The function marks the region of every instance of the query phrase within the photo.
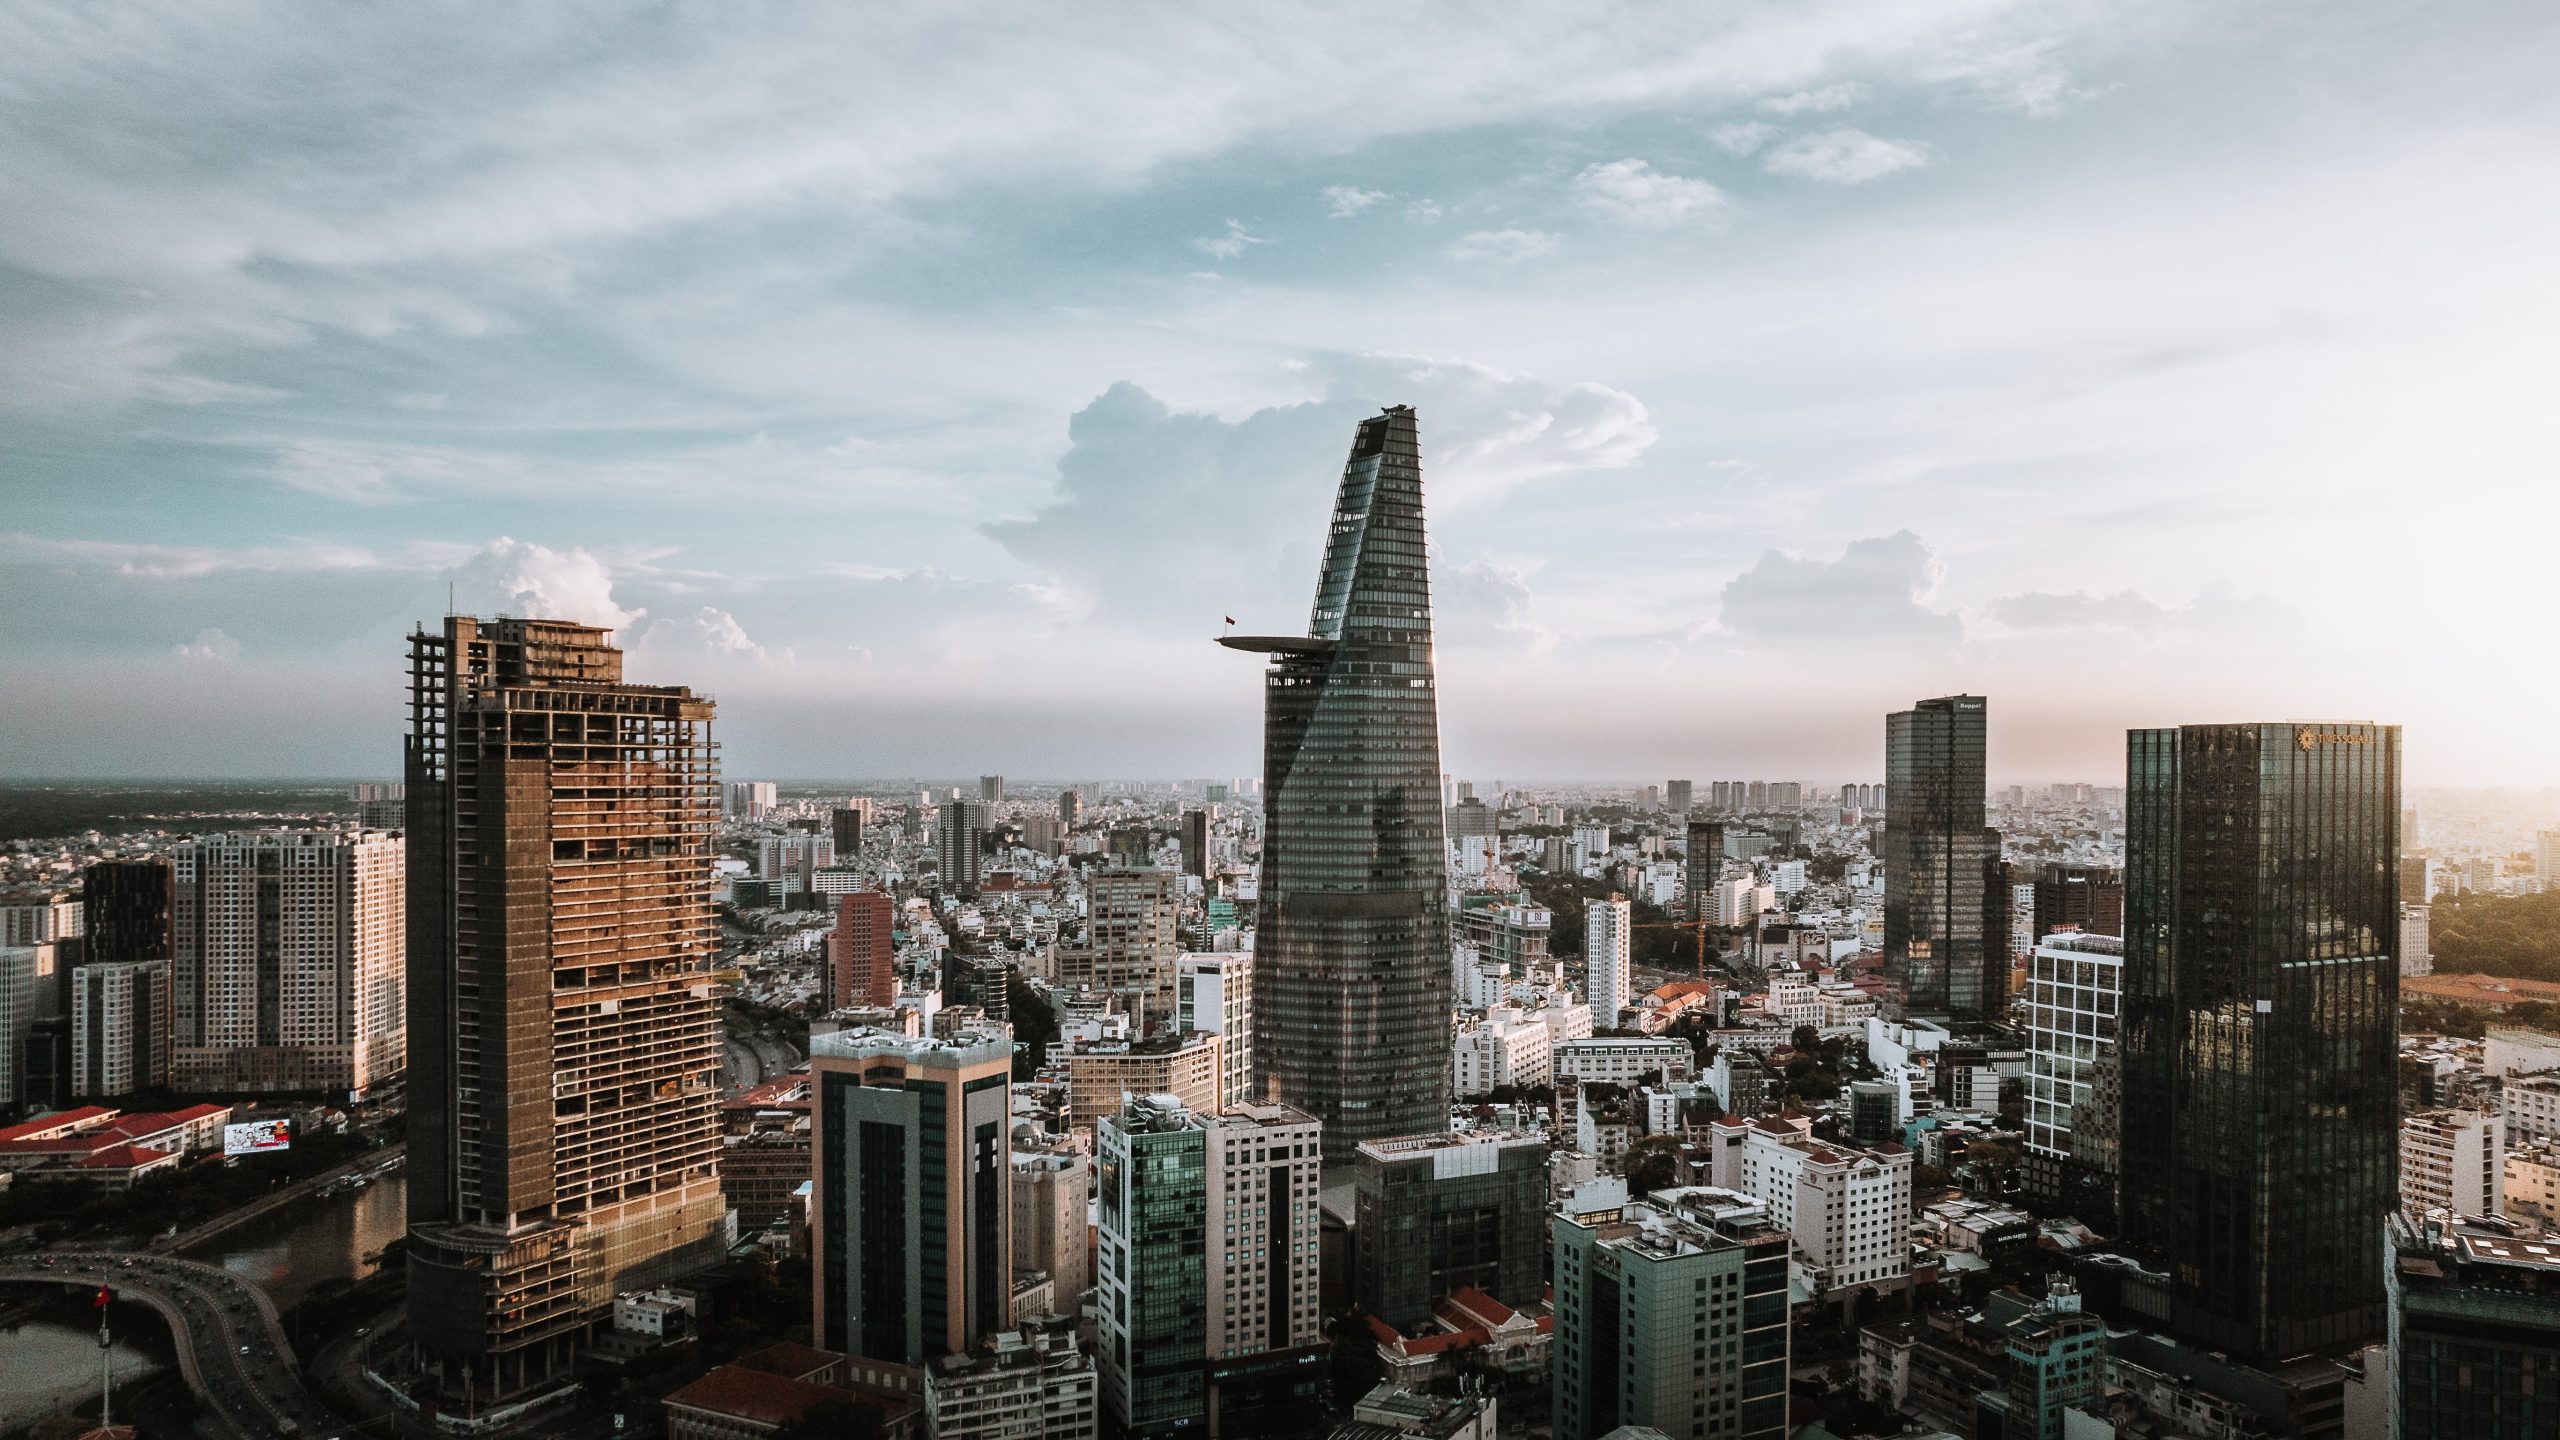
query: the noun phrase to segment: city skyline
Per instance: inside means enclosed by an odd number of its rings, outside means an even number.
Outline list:
[[[2532,402],[2549,198],[2505,177],[2534,173],[2555,123],[2520,6],[2316,24],[2197,8],[1975,5],[1922,13],[1881,5],[1430,24],[1449,40],[1423,80],[1366,44],[1358,16],[1311,14],[1300,45],[1261,48],[1199,16],[1128,34],[1104,17],[1055,18],[998,36],[885,17],[861,40],[817,15],[754,37],[560,18],[467,63],[415,16],[342,16],[323,38],[251,12],[134,27],[83,17],[6,22],[0,183],[28,202],[0,246],[0,475],[13,562],[0,582],[0,657],[46,681],[0,694],[11,775],[389,773],[397,703],[378,656],[447,605],[616,627],[635,673],[717,691],[738,773],[1028,770],[1021,699],[1037,694],[1040,754],[1084,774],[1249,771],[1254,723],[1203,635],[1277,626],[1314,570],[1326,486],[1309,460],[1358,415],[1409,402],[1435,416],[1446,758],[1458,773],[1680,773],[1726,755],[1812,778],[1874,769],[1871,716],[1924,693],[1996,696],[1995,778],[2110,775],[2125,730],[2225,715],[2385,716],[2408,727],[2413,785],[2560,782],[2537,727],[2560,682],[2511,660],[2497,616],[2532,614],[2553,431]],[[1099,79],[1137,48],[1160,58],[1178,93]],[[196,723],[167,735],[150,702],[183,693]]]

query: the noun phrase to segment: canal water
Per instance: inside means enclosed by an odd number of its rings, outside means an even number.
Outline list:
[[[100,1377],[100,1361],[95,1328],[44,1318],[0,1332],[0,1434],[97,1398]],[[111,1350],[115,1381],[120,1385],[146,1377],[173,1364],[163,1331],[138,1344],[132,1338],[118,1338]],[[158,1317],[135,1305],[132,1323],[159,1329]]]
[[[358,1281],[374,1273],[381,1250],[405,1232],[406,1168],[380,1177],[362,1190],[330,1197],[313,1197],[223,1233],[203,1248],[186,1251],[186,1258],[218,1265],[266,1290],[280,1312],[306,1297],[315,1286],[332,1279]]]
[[[405,1169],[381,1177],[362,1190],[326,1197],[311,1197],[229,1231],[185,1257],[220,1266],[266,1289],[282,1312],[328,1279],[359,1280],[375,1272],[380,1251],[405,1231]],[[69,1403],[95,1395],[100,1365],[94,1329],[44,1318],[0,1333],[0,1434],[52,1414]],[[152,1332],[143,1343],[119,1337],[113,1348],[115,1375],[120,1384],[173,1364],[158,1317],[135,1305],[129,1324]]]

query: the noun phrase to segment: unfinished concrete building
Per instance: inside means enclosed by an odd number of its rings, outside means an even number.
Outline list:
[[[566,1380],[582,1339],[622,1291],[716,1260],[723,1240],[712,876],[719,805],[709,700],[684,688],[626,685],[608,630],[560,621],[446,617],[442,633],[411,636],[412,723],[407,748],[410,1035],[409,1331],[421,1364],[446,1394],[486,1405]]]

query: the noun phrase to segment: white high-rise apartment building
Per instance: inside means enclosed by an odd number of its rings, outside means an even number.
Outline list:
[[[1818,1271],[1821,1287],[1826,1293],[1865,1285],[1889,1292],[1908,1282],[1913,1158],[1908,1149],[1890,1144],[1873,1151],[1814,1141],[1794,1122],[1765,1119],[1751,1122],[1740,1157],[1742,1190],[1760,1200],[1769,1210],[1771,1223],[1790,1231],[1797,1254]]]
[[[0,947],[23,948],[81,936],[84,924],[84,907],[79,899],[63,895],[51,895],[31,902],[0,906]]]
[[[1175,1026],[1178,1030],[1218,1034],[1222,1041],[1220,1107],[1240,1106],[1254,1097],[1252,954],[1248,952],[1196,952],[1180,954],[1176,966]]]
[[[2494,1216],[2500,1213],[2503,1154],[2497,1117],[2474,1111],[2439,1110],[2406,1116],[2401,1122],[2399,1142],[2402,1210],[2414,1219],[2440,1207],[2460,1216]]]
[[[175,873],[172,1021],[176,1089],[232,1093],[363,1092],[403,1070],[406,1062],[404,838],[378,832],[275,831],[200,837],[180,844],[172,857]]]
[[[170,963],[166,959],[75,966],[72,973],[72,1095],[87,1100],[117,1100],[169,1082]]]
[[[2433,974],[2429,926],[2429,906],[2404,904],[2400,908],[2400,974],[2405,978]]]
[[[2537,833],[2535,853],[2536,859],[2536,874],[2546,892],[2560,888],[2560,830],[2544,830]]]
[[[1591,901],[1587,907],[1586,938],[1587,994],[1595,1028],[1616,1029],[1622,1011],[1632,1003],[1631,941],[1633,920],[1631,903],[1622,895],[1613,893],[1608,899]]]
[[[1306,1113],[1280,1104],[1245,1104],[1216,1117],[1199,1117],[1207,1142],[1206,1281],[1209,1362],[1311,1345],[1321,1340],[1319,1228],[1321,1125]]]
[[[1720,881],[1716,889],[1715,922],[1720,927],[1730,928],[1743,926],[1774,905],[1775,888],[1756,882],[1752,877],[1744,876]]]
[[[778,801],[775,782],[731,781],[724,784],[722,789],[724,817],[738,819],[758,819],[773,811]]]
[[[2123,942],[2116,937],[2063,932],[2050,936],[2031,953],[2027,981],[2026,1145],[2058,1166],[2069,1153],[2073,1107],[2089,1102],[2098,1059],[2113,1050],[2117,1041],[2123,973]]]
[[[51,975],[53,952],[49,945],[0,947],[0,1107],[15,1107],[23,1101],[21,1087],[26,1065],[27,1046],[41,1003],[39,974]]]

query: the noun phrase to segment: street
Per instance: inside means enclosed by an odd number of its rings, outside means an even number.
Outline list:
[[[0,1280],[56,1284],[90,1292],[106,1284],[117,1301],[139,1301],[156,1309],[169,1324],[182,1373],[216,1424],[244,1440],[278,1435],[321,1436],[338,1434],[340,1423],[309,1394],[271,1302],[262,1291],[219,1268],[165,1256],[82,1251],[0,1257]]]

